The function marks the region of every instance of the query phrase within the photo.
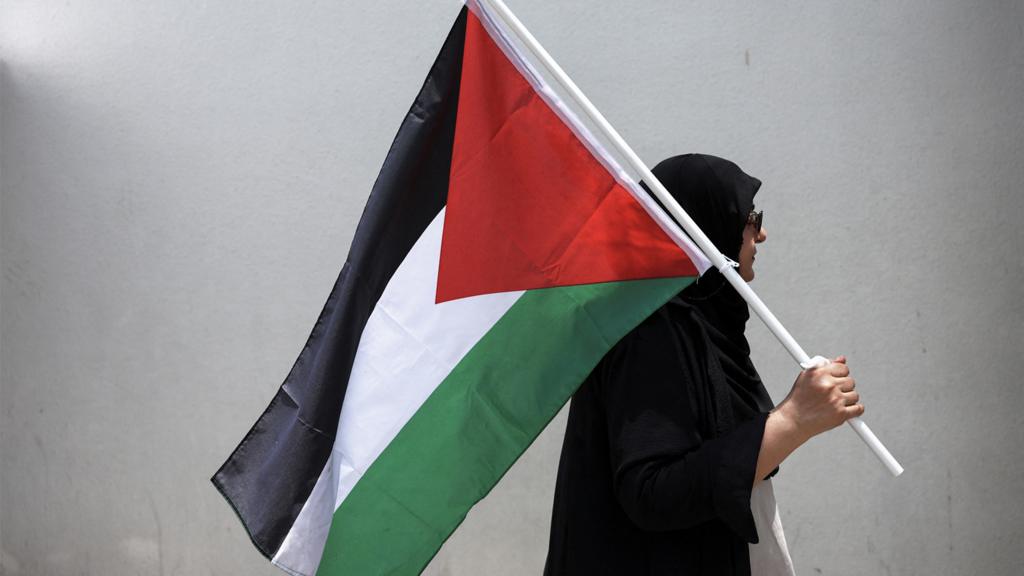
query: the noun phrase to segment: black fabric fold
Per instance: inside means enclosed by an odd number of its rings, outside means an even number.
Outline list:
[[[759,539],[751,510],[750,501],[759,453],[768,413],[760,413],[733,429],[729,434],[711,440],[707,443],[715,446],[714,451],[719,457],[715,470],[714,487],[714,501],[717,514],[740,538],[749,543],[758,543]]]

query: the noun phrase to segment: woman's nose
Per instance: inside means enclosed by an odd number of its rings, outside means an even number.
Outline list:
[[[762,226],[758,235],[755,242],[759,243],[763,242],[766,240],[767,236],[766,227]]]

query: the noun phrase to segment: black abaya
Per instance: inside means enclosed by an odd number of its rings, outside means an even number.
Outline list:
[[[743,331],[749,314],[745,304],[717,271],[711,270],[629,333],[602,360],[572,398],[557,479],[549,548],[545,575],[750,574],[748,544],[759,541],[749,503],[765,421],[773,405],[749,358],[749,349]],[[657,176],[725,255],[737,260],[744,222],[760,182],[744,174],[734,163],[710,156],[688,155],[669,159],[654,169]]]

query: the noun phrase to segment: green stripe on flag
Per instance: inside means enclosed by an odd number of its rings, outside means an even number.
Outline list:
[[[523,295],[446,377],[361,478],[335,512],[318,575],[419,574],[475,503],[485,496],[550,421],[602,357],[624,335],[691,282],[694,278],[674,278],[583,285],[530,291]]]

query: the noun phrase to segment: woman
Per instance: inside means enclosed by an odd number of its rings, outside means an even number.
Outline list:
[[[752,363],[744,330],[749,314],[746,304],[718,271],[713,268],[623,338],[600,362],[572,399],[557,479],[546,575],[672,575],[792,574],[792,567],[776,511],[770,481],[782,460],[808,439],[864,412],[842,356],[826,366],[802,371],[786,399],[775,408]],[[757,245],[768,237],[752,202],[761,182],[745,174],[734,163],[713,156],[692,154],[665,159],[652,171],[723,254],[737,262],[740,277],[751,282]]]

